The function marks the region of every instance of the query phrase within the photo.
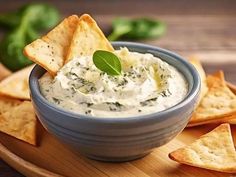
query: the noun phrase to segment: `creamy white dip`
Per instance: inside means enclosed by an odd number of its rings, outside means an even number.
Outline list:
[[[85,114],[100,117],[121,117],[134,116],[153,113],[164,110],[182,101],[188,92],[188,86],[185,79],[181,73],[172,66],[151,54],[145,54],[134,52],[129,52],[127,48],[123,48],[114,52],[121,59],[122,69],[122,74],[118,76],[110,76],[96,68],[92,60],[92,56],[76,58],[72,60],[62,67],[54,79],[47,74],[40,78],[39,82],[41,91],[45,98],[52,103],[57,105],[62,108],[81,114]]]

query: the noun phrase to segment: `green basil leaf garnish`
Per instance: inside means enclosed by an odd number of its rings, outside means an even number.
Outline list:
[[[116,55],[111,52],[102,50],[98,50],[94,52],[93,57],[93,62],[98,69],[108,74],[109,75],[120,75],[121,73],[121,63],[119,59]]]

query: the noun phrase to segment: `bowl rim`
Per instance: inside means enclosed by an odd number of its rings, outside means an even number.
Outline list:
[[[122,123],[135,122],[146,121],[156,119],[167,119],[166,115],[171,113],[175,111],[188,104],[192,100],[199,95],[200,91],[201,84],[200,77],[195,67],[182,57],[175,53],[171,51],[158,47],[146,44],[134,42],[118,41],[116,42],[112,42],[112,45],[118,46],[122,46],[144,48],[148,48],[148,50],[158,51],[159,52],[174,58],[176,58],[186,67],[187,67],[193,78],[193,84],[191,89],[186,96],[182,101],[166,109],[161,111],[148,114],[134,116],[122,117],[99,117],[81,114],[72,112],[73,111],[68,111],[60,107],[49,102],[41,93],[39,89],[38,78],[34,74],[40,70],[46,70],[40,66],[36,64],[36,65],[32,70],[29,77],[29,88],[32,95],[36,95],[34,101],[31,95],[31,98],[34,102],[36,100],[40,102],[45,106],[54,111],[63,115],[64,116],[83,121],[91,122],[110,123]],[[185,77],[184,73],[181,72],[184,76]]]

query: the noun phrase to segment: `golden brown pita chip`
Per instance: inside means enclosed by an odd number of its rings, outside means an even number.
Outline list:
[[[79,21],[73,36],[66,59],[66,62],[76,57],[83,56],[91,56],[95,51],[100,49],[101,50],[114,51],[113,47],[112,46],[106,38],[101,30],[93,18],[87,14],[83,14],[79,19]]]
[[[12,74],[0,82],[0,94],[2,95],[9,96],[13,98],[23,99],[28,100],[30,100],[30,96],[29,91],[28,81],[30,73],[33,68],[34,64]]]
[[[74,15],[71,16],[65,19],[57,26],[53,29],[45,36],[32,42],[31,44],[27,45],[24,49],[24,54],[31,60],[38,64],[44,68],[52,75],[56,75],[57,71],[63,66],[72,37],[77,25],[78,21],[78,16]]]
[[[196,58],[198,57],[192,56],[189,60],[191,64],[193,64],[196,69],[198,72],[200,76],[201,80],[201,90],[200,94],[199,103],[206,94],[208,90],[206,79],[206,75],[204,70],[200,62],[201,61]]]
[[[31,144],[36,145],[36,123],[37,123],[33,107],[30,101],[20,101],[15,99],[3,97],[0,97],[0,131],[1,131],[18,139],[22,140]]]
[[[185,164],[197,167],[213,170],[223,172],[232,173],[236,173],[236,154],[229,124],[222,124],[210,132],[202,136],[197,140],[191,144],[185,147],[179,149],[169,154],[169,156],[171,159],[183,164]]]
[[[224,120],[224,122],[232,124],[236,124],[236,113],[234,114],[233,114],[228,117]],[[228,89],[229,87],[231,91],[236,95],[236,86],[235,85],[228,82],[227,83]]]
[[[210,123],[214,123],[225,122],[225,119],[230,116],[236,114],[236,97],[232,91],[228,88],[224,79],[224,75],[222,71],[220,71],[213,75],[209,75],[207,78],[207,82],[208,86],[209,89],[207,93],[201,101],[199,105],[195,111],[188,125],[188,126],[192,126]]]

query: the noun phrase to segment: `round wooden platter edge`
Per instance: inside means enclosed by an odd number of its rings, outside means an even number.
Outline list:
[[[62,177],[61,175],[54,173],[42,168],[37,166],[34,164],[23,159],[12,152],[1,143],[0,144],[0,156],[5,162],[18,171],[22,174],[26,176],[39,177]]]

